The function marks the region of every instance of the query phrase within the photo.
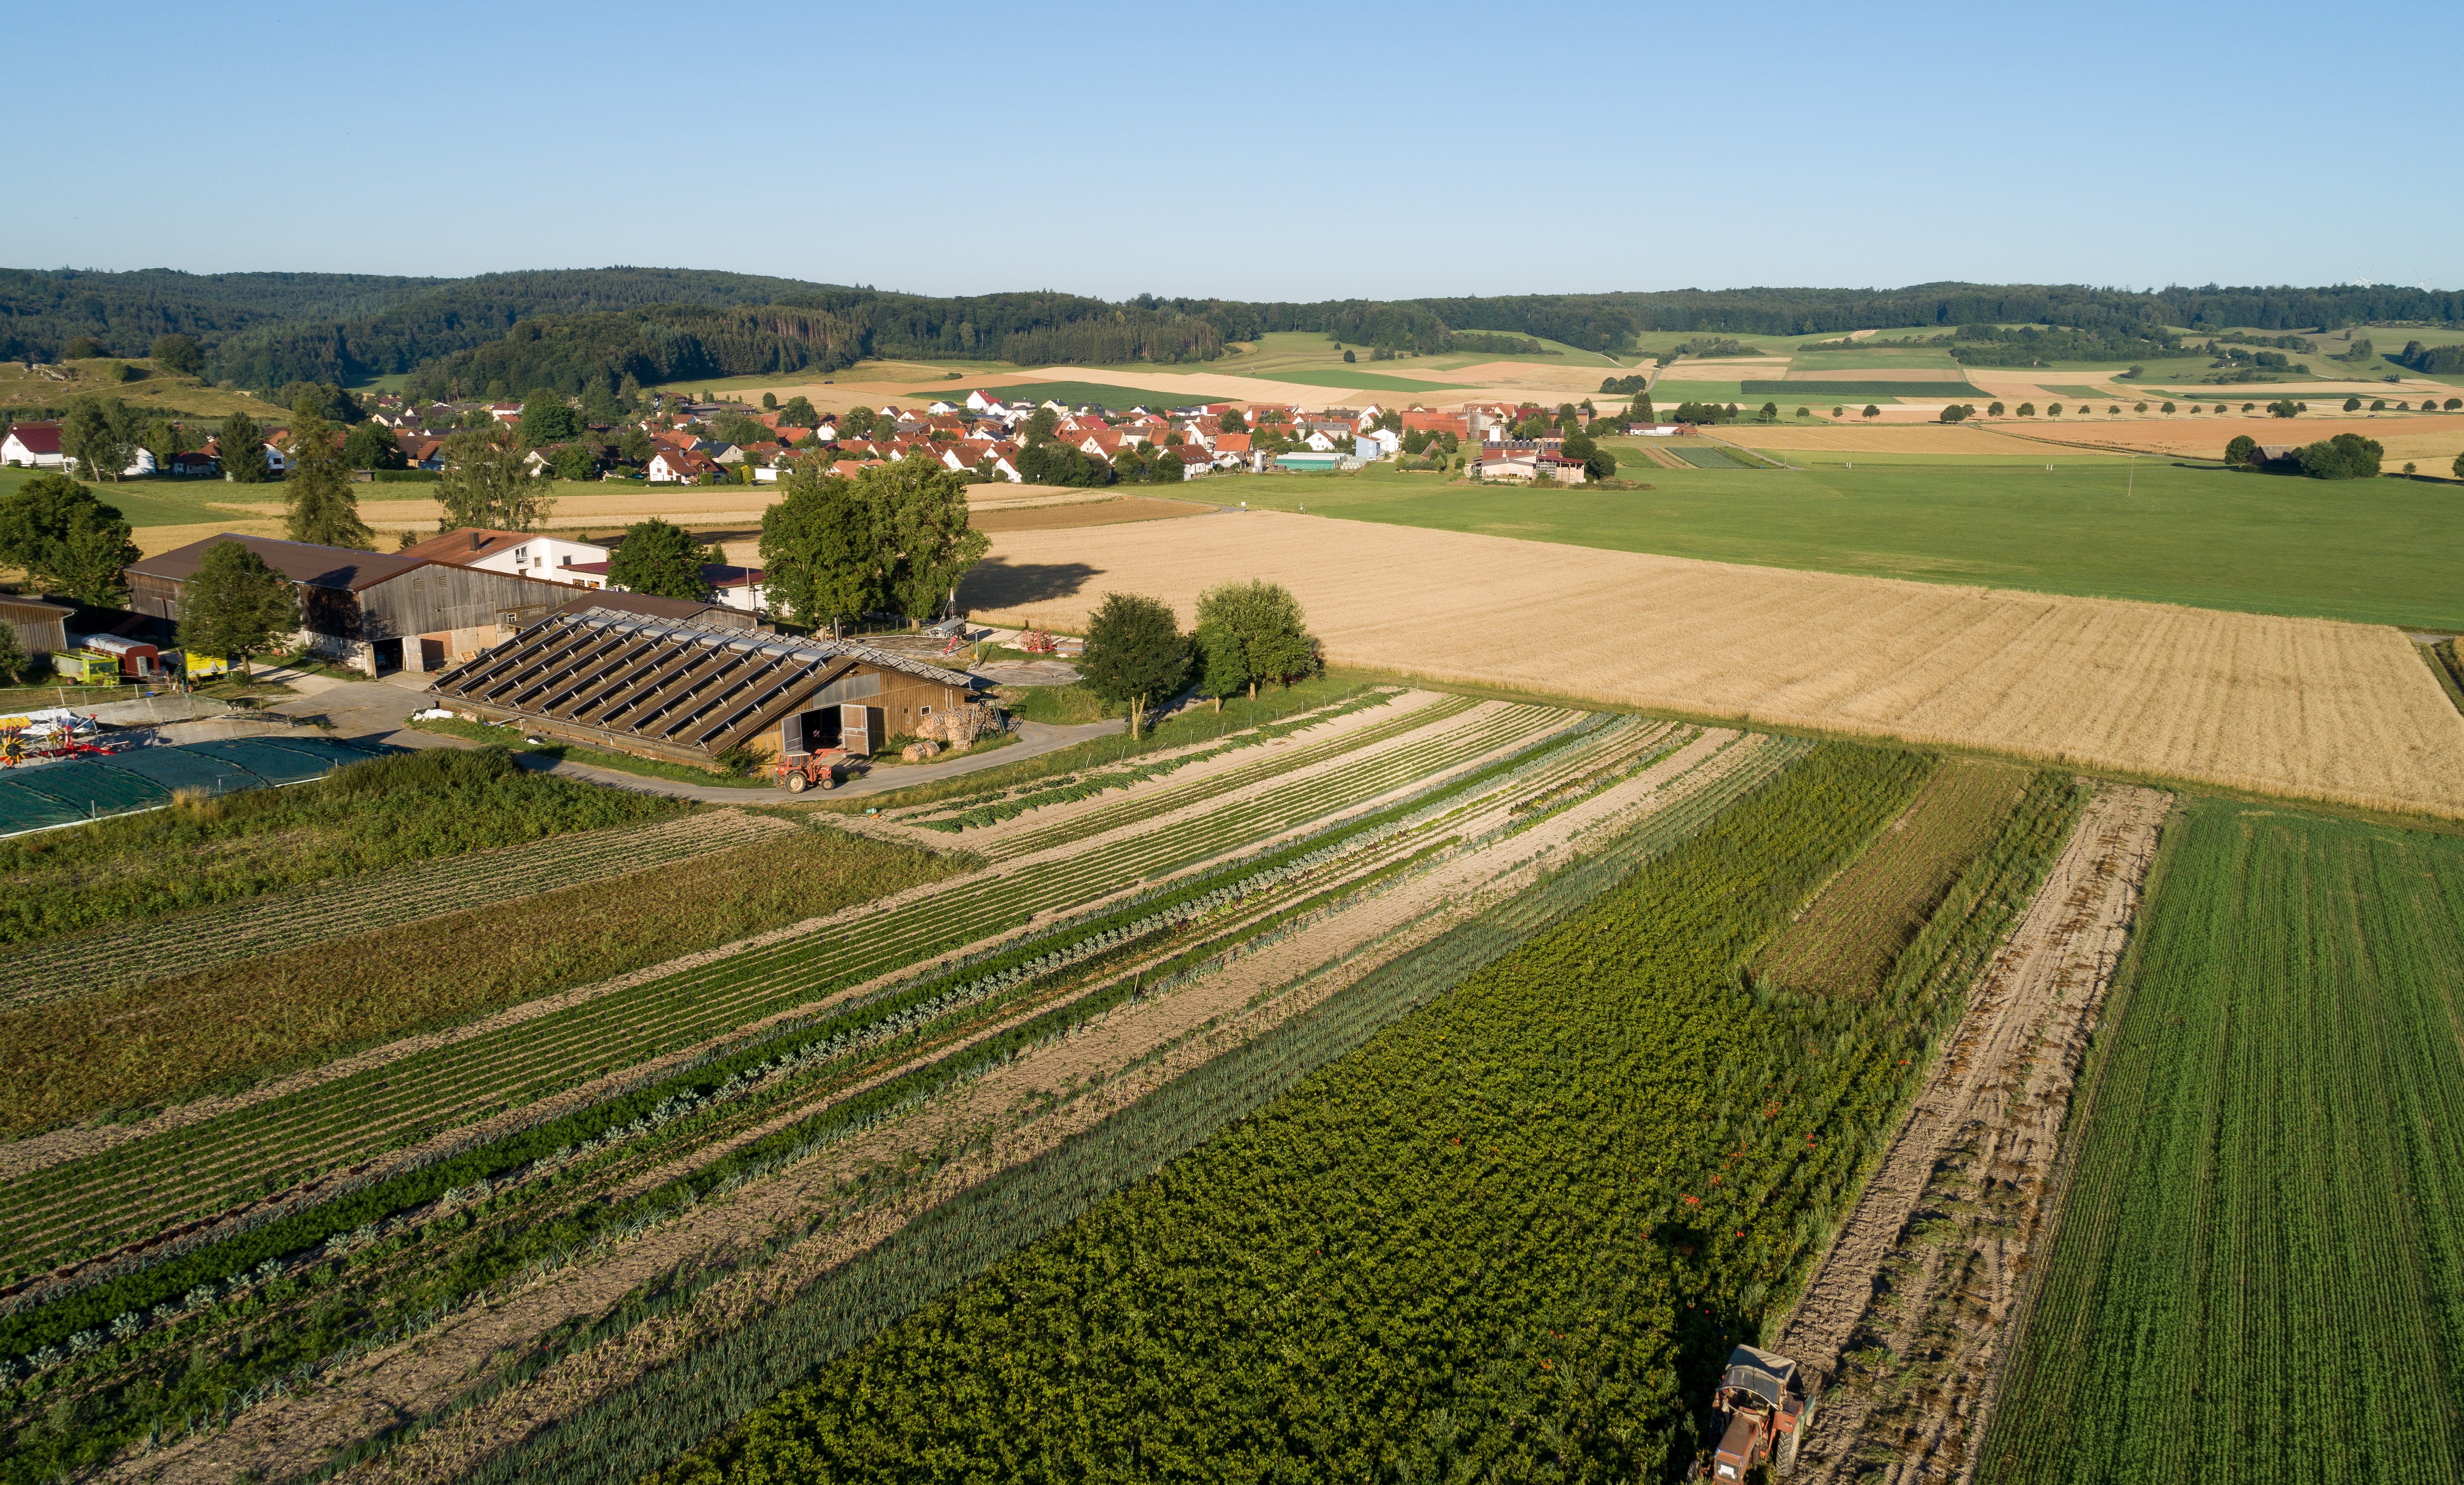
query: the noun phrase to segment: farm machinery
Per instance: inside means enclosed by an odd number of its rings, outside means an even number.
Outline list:
[[[22,764],[48,762],[117,751],[116,747],[98,742],[100,726],[94,717],[79,717],[63,709],[47,711],[30,716],[0,719],[0,768],[15,768]]]
[[[1795,1361],[1742,1343],[1733,1350],[1712,1400],[1714,1417],[1726,1420],[1720,1441],[1706,1462],[1697,1462],[1687,1477],[1744,1485],[1749,1472],[1768,1464],[1771,1479],[1785,1479],[1793,1468],[1803,1430],[1811,1423],[1815,1404],[1805,1391],[1799,1366]]]
[[[830,705],[785,719],[781,728],[781,757],[774,771],[778,787],[796,794],[812,787],[832,789],[840,783],[840,767],[852,761],[869,757],[874,747],[886,735],[883,711],[858,703]]]

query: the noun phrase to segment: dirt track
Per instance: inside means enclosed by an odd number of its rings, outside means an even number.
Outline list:
[[[1988,1387],[2023,1272],[2043,1218],[2071,1088],[2132,921],[2170,796],[2144,787],[2100,788],[2007,946],[1986,974],[1946,1053],[1786,1325],[1778,1348],[1826,1380],[1826,1394],[1804,1442],[1797,1479],[1824,1482],[1859,1477],[1876,1453],[1897,1452],[1881,1476],[1894,1485],[1959,1474],[1983,1423]]]

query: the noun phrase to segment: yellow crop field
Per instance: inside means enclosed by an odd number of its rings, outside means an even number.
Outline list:
[[[1162,596],[1189,621],[1198,592],[1216,582],[1264,577],[1291,587],[1334,662],[1763,722],[1994,750],[2016,756],[2374,808],[2464,818],[2464,722],[2401,633],[2383,627],[1727,565],[1268,512],[1073,530],[1002,533],[960,597],[978,618],[1079,628],[1108,589]]]

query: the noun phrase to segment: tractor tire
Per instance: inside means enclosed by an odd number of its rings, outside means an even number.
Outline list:
[[[820,782],[820,787],[825,791],[833,789],[837,787],[839,781],[834,769],[824,773]]]
[[[1795,1467],[1803,1424],[1782,1436],[1775,1451],[1771,1478],[1775,1481],[1786,1481],[1791,1477]]]
[[[801,793],[807,787],[810,782],[805,774],[800,770],[789,771],[785,778],[785,787],[790,793]]]

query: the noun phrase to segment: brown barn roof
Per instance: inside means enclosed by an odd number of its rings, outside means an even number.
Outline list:
[[[538,533],[525,533],[488,528],[459,527],[405,548],[397,555],[404,558],[459,565],[466,565],[535,539]]]
[[[226,532],[131,565],[126,571],[182,583],[195,574],[207,550],[221,543],[236,543],[255,553],[276,571],[298,585],[356,592],[428,564],[421,559],[289,542]]]

